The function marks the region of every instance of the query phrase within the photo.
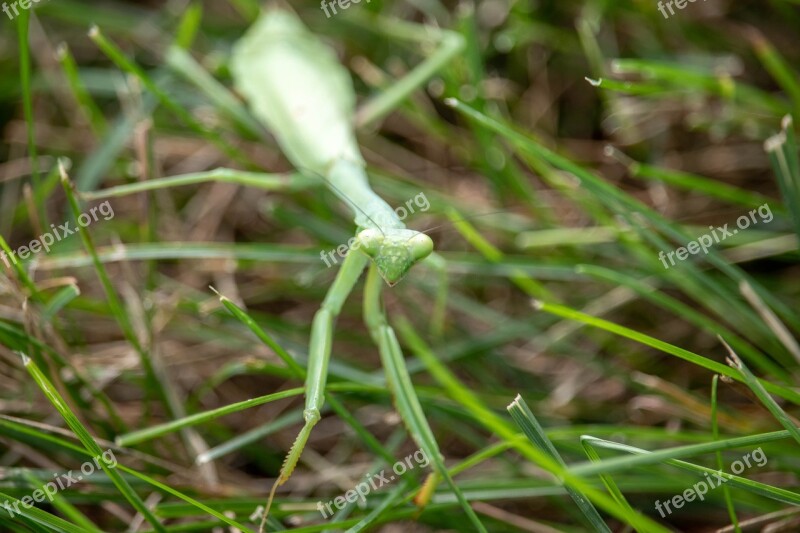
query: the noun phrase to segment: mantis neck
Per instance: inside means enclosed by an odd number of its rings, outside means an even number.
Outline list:
[[[363,164],[345,159],[339,158],[334,161],[329,168],[326,177],[333,192],[338,196],[353,210],[355,222],[360,229],[377,229],[385,234],[394,229],[404,229],[405,226],[391,207],[370,188],[366,173]]]

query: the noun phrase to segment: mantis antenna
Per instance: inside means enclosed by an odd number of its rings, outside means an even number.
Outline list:
[[[369,214],[362,210],[360,206],[350,199],[344,192],[340,190],[323,176],[313,170],[300,167],[296,168],[302,172],[308,172],[321,178],[326,185],[336,192],[340,198],[344,199],[345,203],[348,203],[354,212],[359,212],[373,224],[375,228],[381,231],[381,233],[385,235],[379,224],[369,216]]]

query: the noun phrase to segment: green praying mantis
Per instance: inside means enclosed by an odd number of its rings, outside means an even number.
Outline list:
[[[88,199],[122,195],[167,187],[215,181],[225,181],[270,190],[305,188],[308,184],[306,172],[321,177],[329,190],[352,209],[357,230],[354,249],[348,253],[312,322],[305,382],[304,424],[288,454],[270,493],[259,531],[263,531],[276,489],[290,478],[324,406],[324,396],[336,318],[361,275],[369,264],[364,293],[363,316],[372,340],[377,346],[395,405],[412,438],[430,458],[434,469],[433,481],[444,480],[478,532],[486,530],[450,476],[416,394],[396,336],[385,315],[381,300],[382,280],[391,287],[400,281],[416,263],[425,262],[441,274],[432,324],[441,323],[447,290],[443,259],[433,251],[433,241],[424,233],[407,229],[392,208],[371,189],[354,131],[356,126],[370,124],[383,117],[452,60],[464,47],[464,39],[455,32],[397,21],[381,26],[386,34],[403,40],[435,42],[438,48],[416,68],[356,110],[356,96],[348,70],[339,63],[333,51],[308,30],[294,14],[274,9],[264,12],[235,46],[230,65],[236,87],[249,105],[258,122],[273,135],[287,158],[300,173],[287,181],[286,177],[227,169],[149,180],[83,195]],[[239,105],[214,79],[194,68],[194,78],[201,77],[205,85],[216,84],[216,93],[229,108]],[[169,60],[178,71],[189,62],[174,49]],[[246,111],[236,108],[239,118]]]
[[[276,488],[288,480],[296,466],[312,430],[320,418],[331,350],[334,321],[365,267],[370,263],[364,298],[364,318],[372,339],[378,346],[384,366],[395,368],[386,374],[392,389],[411,388],[410,378],[405,369],[398,341],[382,310],[378,274],[390,287],[400,281],[416,263],[427,259],[441,269],[441,260],[433,253],[433,242],[426,234],[407,229],[391,207],[370,188],[361,154],[354,133],[355,95],[349,73],[338,61],[333,52],[304,27],[298,18],[286,11],[273,10],[263,15],[237,44],[233,54],[232,71],[237,88],[244,95],[257,118],[273,133],[287,158],[297,167],[323,176],[329,189],[352,208],[358,229],[354,248],[360,249],[348,254],[312,323],[305,394],[304,424],[288,454],[272,490],[261,524],[261,532]],[[444,468],[440,453],[414,393],[405,395],[406,403],[397,407],[409,427],[418,429],[415,439],[421,448],[433,451],[438,474],[443,476],[459,498],[464,499]],[[450,58],[460,49],[460,38],[445,51]],[[483,528],[473,512],[472,518],[479,530]]]
[[[297,18],[284,11],[273,11],[258,20],[245,37],[238,42],[233,56],[232,71],[237,87],[249,102],[255,114],[276,137],[285,155],[298,168],[323,176],[330,189],[353,208],[356,224],[360,230],[356,238],[356,246],[372,259],[383,279],[391,286],[400,281],[415,263],[429,256],[433,249],[433,242],[426,234],[407,229],[390,206],[370,189],[365,170],[365,162],[360,153],[353,129],[355,95],[347,72],[336,60],[333,52],[306,30]],[[338,312],[336,306],[323,304],[319,321],[327,321]],[[351,261],[346,267],[361,271],[365,258],[355,253],[362,261]],[[342,286],[338,291],[346,297],[348,291]]]

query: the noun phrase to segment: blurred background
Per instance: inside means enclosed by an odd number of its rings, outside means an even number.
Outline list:
[[[432,318],[439,274],[422,265],[383,295],[387,314],[398,333],[417,396],[455,479],[488,531],[586,531],[596,529],[545,464],[537,462],[506,406],[520,394],[568,465],[587,465],[581,434],[653,451],[724,441],[732,443],[691,453],[665,452],[663,456],[730,473],[730,464],[760,446],[768,463],[741,472],[742,479],[664,516],[654,507],[703,479],[702,471],[654,462],[635,467],[628,452],[597,449],[601,459],[626,458],[603,480],[594,472],[575,471],[610,531],[798,531],[797,458],[797,413],[800,173],[794,129],[800,106],[798,71],[800,12],[796,0],[698,1],[670,9],[658,1],[370,1],[327,15],[318,1],[271,4],[294,12],[349,68],[360,104],[392,85],[435,52],[436,42],[401,40],[402,21],[453,30],[464,38],[467,47],[381,122],[357,131],[374,190],[393,207],[424,193],[430,208],[409,214],[404,223],[430,235],[447,263],[448,299],[441,332]],[[132,194],[90,195],[112,187],[224,168],[294,175],[273,138],[262,133],[233,87],[229,62],[233,44],[257,17],[263,4],[255,0],[137,2],[49,0],[2,10],[0,28],[0,231],[7,254],[105,204],[92,223],[17,264],[0,264],[0,500],[20,498],[94,454],[70,422],[78,421],[131,472],[116,468],[166,531],[256,531],[257,514],[302,423],[302,395],[237,404],[304,385],[280,358],[284,349],[304,367],[311,322],[337,272],[319,257],[350,239],[355,230],[349,207],[314,183],[272,192],[214,180]],[[445,483],[437,486],[426,507],[412,501],[432,469],[422,467],[327,518],[316,507],[346,492],[370,474],[418,450],[391,401],[378,353],[363,324],[363,283],[356,286],[336,325],[329,381],[334,407],[324,411],[292,479],[279,489],[269,519],[270,530],[472,531],[473,527]],[[99,473],[36,507],[43,515],[0,514],[1,531],[159,531],[107,473]],[[667,268],[659,257],[765,206],[769,211],[711,249]],[[728,366],[723,338],[742,360],[744,370]],[[59,160],[78,194],[64,192]],[[47,392],[63,395],[70,419]],[[461,110],[445,105],[446,97],[463,102]]]

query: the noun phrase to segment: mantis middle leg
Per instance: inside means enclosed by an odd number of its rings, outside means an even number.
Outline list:
[[[388,36],[421,43],[434,42],[438,45],[436,51],[404,77],[396,81],[379,95],[369,100],[356,113],[356,126],[361,127],[369,125],[388,114],[412,93],[428,81],[451,61],[465,48],[466,44],[462,35],[454,31],[402,21],[391,20],[380,17],[371,22]]]

